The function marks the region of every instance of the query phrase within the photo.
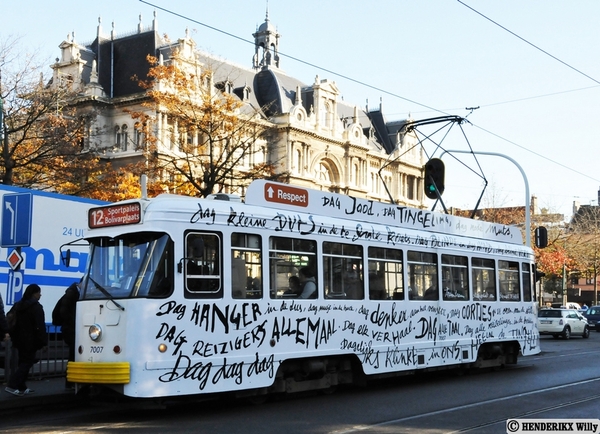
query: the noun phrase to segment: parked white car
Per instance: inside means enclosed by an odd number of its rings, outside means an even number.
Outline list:
[[[586,318],[575,309],[553,308],[541,309],[538,312],[538,328],[540,335],[551,335],[555,338],[561,336],[565,339],[569,339],[573,335],[578,335],[584,338],[588,338],[590,334],[589,326]]]
[[[581,310],[581,306],[577,303],[573,302],[569,302],[565,304],[564,305],[560,303],[552,303],[552,308],[572,309],[579,311]]]

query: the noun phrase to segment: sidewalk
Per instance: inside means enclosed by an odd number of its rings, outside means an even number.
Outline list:
[[[65,389],[65,377],[55,377],[41,380],[31,379],[26,382],[29,388],[35,390],[34,394],[22,396],[15,396],[5,391],[6,383],[0,383],[0,414],[7,412],[13,412],[36,407],[48,407],[59,406],[63,408],[66,406],[74,406],[81,402],[80,398],[76,397],[74,390],[69,390]]]

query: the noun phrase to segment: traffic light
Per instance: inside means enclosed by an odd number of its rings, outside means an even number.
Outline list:
[[[424,185],[424,191],[426,196],[431,199],[438,199],[443,193],[445,188],[444,184],[445,170],[444,162],[440,159],[436,158],[432,158],[425,164]]]
[[[541,226],[535,229],[535,243],[536,247],[540,248],[544,248],[547,247],[548,243],[547,229],[545,227]]]

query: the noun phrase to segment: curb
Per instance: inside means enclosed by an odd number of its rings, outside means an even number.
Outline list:
[[[4,385],[0,391],[3,395],[7,395],[9,399],[3,398],[0,407],[0,415],[19,412],[25,410],[29,410],[37,408],[51,409],[57,407],[64,409],[84,405],[87,401],[74,393],[69,391],[64,391],[64,393],[50,394],[34,394],[26,396],[14,396],[10,397],[8,393],[4,391]]]

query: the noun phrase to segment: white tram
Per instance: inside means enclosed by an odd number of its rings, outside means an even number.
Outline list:
[[[245,202],[203,199],[166,195],[90,209],[88,238],[91,248],[77,312],[76,360],[68,364],[68,380],[81,385],[103,385],[130,397],[158,397],[226,392],[247,395],[329,388],[370,377],[457,366],[483,367],[517,363],[518,356],[540,353],[536,316],[534,252],[524,244],[517,228],[260,180],[249,185]],[[301,275],[317,290],[307,296],[290,289],[290,277]]]

